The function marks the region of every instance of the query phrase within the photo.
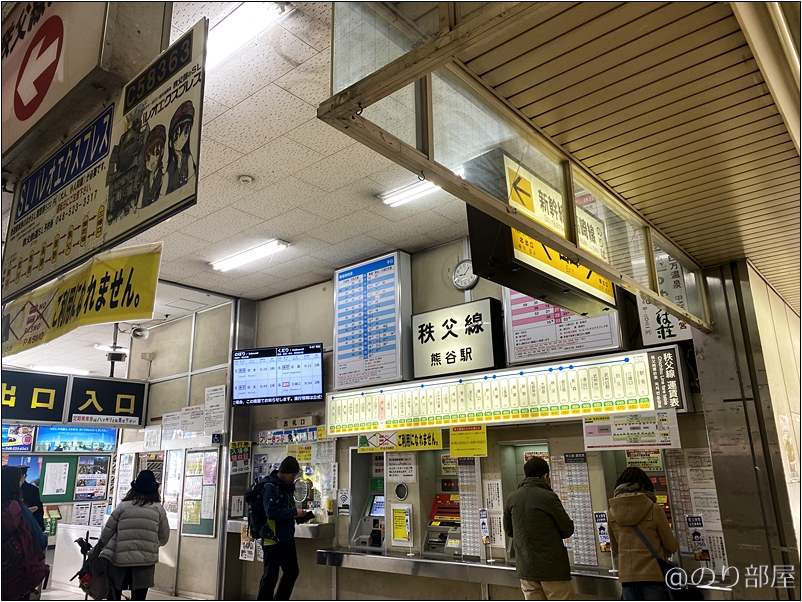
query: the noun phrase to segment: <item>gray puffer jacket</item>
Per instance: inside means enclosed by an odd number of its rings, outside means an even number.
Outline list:
[[[110,516],[101,534],[101,539],[106,545],[100,556],[117,566],[149,566],[157,564],[159,559],[159,547],[166,545],[169,539],[169,526],[165,510],[161,504],[153,503],[142,506],[135,505],[133,501],[125,501],[120,503]]]

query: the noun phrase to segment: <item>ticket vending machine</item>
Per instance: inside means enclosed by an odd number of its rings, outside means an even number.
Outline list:
[[[459,497],[459,493],[437,493],[435,497],[430,513],[424,545],[423,557],[444,558],[462,555],[462,550]]]
[[[361,515],[358,520],[352,539],[352,547],[359,549],[382,549],[385,535],[385,498],[384,494],[375,493],[368,495],[367,502]]]

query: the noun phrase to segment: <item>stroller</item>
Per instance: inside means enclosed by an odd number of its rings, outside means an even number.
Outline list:
[[[87,538],[81,537],[74,542],[79,545],[84,561],[80,569],[69,581],[79,578],[79,586],[85,593],[85,599],[103,600],[108,598],[110,591],[108,569],[108,561],[99,555],[105,545],[99,540],[93,547],[88,541],[88,531]]]

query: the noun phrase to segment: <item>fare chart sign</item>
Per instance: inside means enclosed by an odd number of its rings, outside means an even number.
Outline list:
[[[13,299],[75,267],[96,253],[111,248],[196,203],[196,198],[207,20],[203,19],[159,57],[123,89],[122,95],[64,145],[24,177],[16,187],[3,258],[2,282],[5,300]]]

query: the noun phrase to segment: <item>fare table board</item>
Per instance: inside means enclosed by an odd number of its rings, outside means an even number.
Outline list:
[[[571,360],[494,372],[480,373],[328,394],[326,403],[328,435],[338,436],[370,431],[480,423],[511,423],[554,418],[573,418],[598,414],[644,411],[673,407],[685,407],[685,389],[678,366],[678,348],[672,346],[662,348]],[[668,363],[675,368],[666,371]]]
[[[409,256],[400,251],[335,272],[334,388],[339,389],[400,380],[411,367],[404,366],[404,331],[409,329],[408,322],[405,329],[402,323],[411,313],[407,305],[411,305],[411,292],[409,284]]]

